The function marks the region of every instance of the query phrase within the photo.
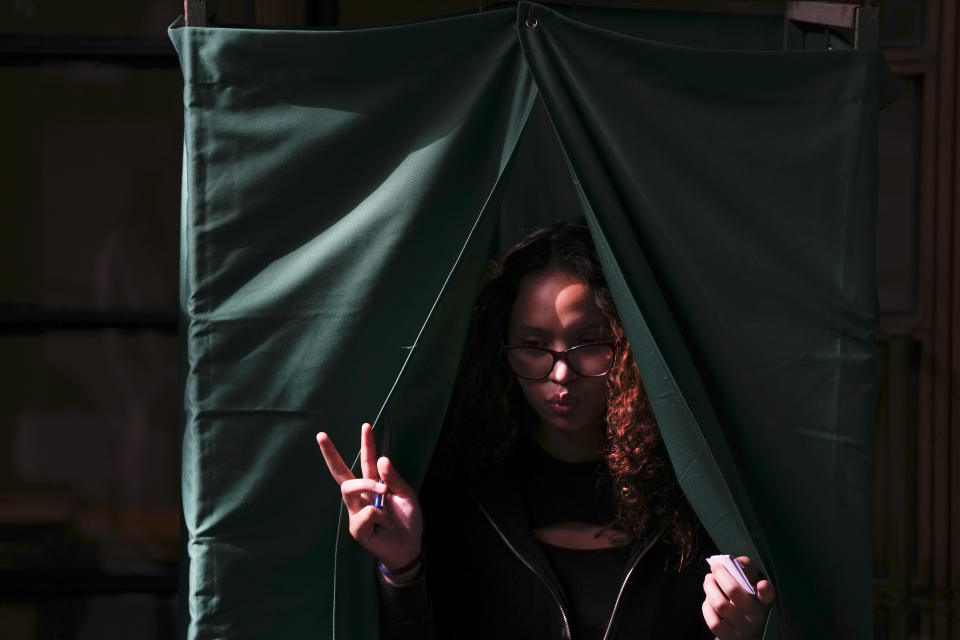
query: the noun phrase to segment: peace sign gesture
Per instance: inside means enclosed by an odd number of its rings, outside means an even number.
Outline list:
[[[406,567],[417,560],[421,550],[423,525],[421,511],[416,492],[398,472],[387,457],[376,458],[376,446],[371,425],[365,422],[361,428],[361,442],[360,457],[362,477],[356,479],[327,434],[321,431],[316,437],[328,469],[340,488],[349,516],[349,530],[353,538],[367,551],[374,556],[389,570]],[[377,495],[382,495],[382,509],[375,505]]]

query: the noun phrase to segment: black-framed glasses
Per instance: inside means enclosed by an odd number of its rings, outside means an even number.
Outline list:
[[[528,380],[541,380],[549,376],[558,360],[562,360],[578,375],[584,377],[599,377],[607,374],[613,366],[614,348],[611,343],[586,343],[571,347],[562,351],[556,351],[548,348],[518,345],[506,345],[502,347],[507,363],[517,377]]]

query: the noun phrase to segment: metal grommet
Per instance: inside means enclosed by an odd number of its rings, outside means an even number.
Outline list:
[[[525,21],[525,26],[532,29],[537,28],[538,24],[538,20],[534,14],[530,11],[529,11]]]

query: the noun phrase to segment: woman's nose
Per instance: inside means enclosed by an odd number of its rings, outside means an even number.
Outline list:
[[[565,382],[575,377],[576,375],[563,358],[558,358],[556,361],[549,377],[553,381],[559,383]]]

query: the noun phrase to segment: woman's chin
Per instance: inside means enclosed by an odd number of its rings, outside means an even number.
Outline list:
[[[566,433],[573,433],[600,428],[600,425],[597,420],[585,418],[578,415],[576,411],[561,413],[552,411],[546,412],[540,414],[542,427]]]

